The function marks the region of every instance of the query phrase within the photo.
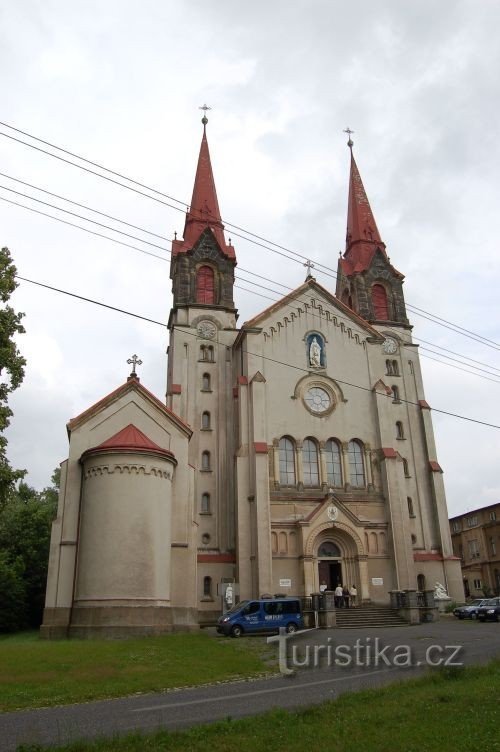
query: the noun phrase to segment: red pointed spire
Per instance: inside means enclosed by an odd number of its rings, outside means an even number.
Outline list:
[[[204,127],[193,190],[191,204],[186,216],[183,240],[173,240],[173,251],[174,255],[190,250],[199,238],[202,232],[208,228],[212,231],[223,253],[230,258],[235,258],[235,252],[233,246],[226,243],[224,236],[224,226],[221,219],[206,133],[206,116],[202,121]]]
[[[382,240],[375,221],[359,171],[352,152],[352,142],[350,138],[348,144],[351,151],[351,156],[346,243],[346,250],[342,261],[345,271],[349,274],[367,269],[371,262],[376,249],[379,248],[385,254],[385,245]]]

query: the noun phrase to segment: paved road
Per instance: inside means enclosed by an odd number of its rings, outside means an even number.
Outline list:
[[[372,687],[416,676],[426,670],[426,657],[433,662],[445,660],[466,665],[485,662],[500,654],[500,624],[451,621],[447,619],[436,624],[367,630],[361,629],[309,631],[293,637],[288,643],[288,664],[293,665],[295,644],[295,663],[309,663],[297,669],[293,677],[277,676],[259,680],[234,682],[204,687],[44,709],[0,714],[0,751],[11,752],[21,743],[60,744],[73,740],[127,733],[135,730],[152,731],[162,728],[179,729],[228,717],[239,718],[276,708],[297,708],[331,699],[344,692]]]

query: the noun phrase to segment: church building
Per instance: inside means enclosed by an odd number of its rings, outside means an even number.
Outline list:
[[[453,555],[442,473],[435,447],[430,407],[425,399],[417,345],[413,344],[403,291],[403,274],[392,265],[378,229],[349,142],[350,164],[346,249],[339,261],[335,293],[319,284],[309,271],[304,284],[239,326],[234,297],[235,249],[224,235],[207,140],[205,118],[191,204],[186,216],[183,238],[172,241],[171,272],[173,302],[170,314],[166,403],[156,397],[141,383],[134,366],[126,382],[68,423],[69,455],[62,467],[58,513],[53,525],[43,635],[47,637],[103,635],[118,636],[196,629],[215,618],[233,601],[278,593],[303,596],[340,584],[357,587],[359,604],[389,605],[391,591],[434,589],[435,581],[443,582],[453,600],[464,600],[460,561]]]

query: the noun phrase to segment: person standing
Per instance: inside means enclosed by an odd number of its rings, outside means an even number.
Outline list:
[[[353,584],[349,590],[351,607],[355,608],[357,605],[357,590],[355,585]]]
[[[336,588],[334,592],[335,606],[337,608],[341,608],[343,604],[343,589],[341,584],[339,584]]]
[[[345,608],[349,608],[349,607],[350,592],[346,584],[346,586],[344,586],[342,592],[343,604]]]

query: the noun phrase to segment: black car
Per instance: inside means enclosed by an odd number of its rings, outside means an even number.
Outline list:
[[[488,620],[498,622],[500,617],[500,596],[491,599],[485,604],[478,609],[477,618],[483,622]]]
[[[461,620],[466,618],[475,619],[477,618],[478,608],[488,603],[488,598],[484,598],[482,599],[477,599],[468,604],[455,608],[453,612],[455,616]]]

